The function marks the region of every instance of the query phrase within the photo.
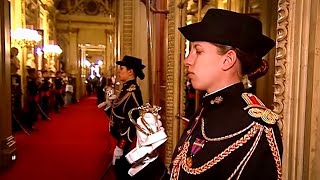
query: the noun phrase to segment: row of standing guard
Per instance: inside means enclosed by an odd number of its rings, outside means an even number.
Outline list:
[[[35,123],[38,120],[39,116],[45,121],[50,120],[49,113],[53,111],[58,113],[64,105],[65,85],[71,82],[66,82],[62,77],[62,72],[56,72],[55,77],[48,76],[48,72],[45,70],[41,71],[42,77],[39,77],[37,71],[33,68],[27,68],[28,75],[26,78],[26,90],[24,96],[22,91],[21,76],[17,74],[11,74],[11,93],[12,107],[12,123],[13,131],[24,130],[28,135],[28,130],[36,130]]]

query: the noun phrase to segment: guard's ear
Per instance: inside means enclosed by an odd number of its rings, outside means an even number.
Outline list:
[[[130,76],[134,76],[134,72],[133,69],[128,69],[128,72]]]
[[[222,57],[224,58],[222,64],[221,69],[224,71],[226,71],[232,68],[235,64],[237,60],[237,56],[235,51],[234,50],[230,50]]]

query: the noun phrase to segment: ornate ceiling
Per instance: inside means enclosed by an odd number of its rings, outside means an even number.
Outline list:
[[[75,14],[96,15],[101,15],[106,16],[111,14],[112,5],[114,0],[54,0],[54,4],[59,13],[64,14]]]

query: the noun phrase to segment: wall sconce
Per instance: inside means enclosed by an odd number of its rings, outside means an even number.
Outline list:
[[[48,60],[47,65],[46,65],[49,71],[51,71],[56,72],[57,70],[56,64],[55,62],[55,58],[59,56],[62,52],[62,49],[57,45],[51,44],[46,44],[45,46],[44,44],[43,51]]]
[[[43,50],[43,51],[47,57],[58,56],[62,53],[62,49],[57,45],[51,44],[46,44],[48,45],[44,45]]]
[[[24,47],[33,47],[39,42],[42,40],[42,36],[35,30],[22,28],[17,28],[16,30],[12,31],[11,32],[11,36],[13,40],[17,42],[17,44],[23,48]]]

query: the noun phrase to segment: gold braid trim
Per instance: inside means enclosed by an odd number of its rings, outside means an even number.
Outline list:
[[[119,100],[113,103],[113,107],[116,107],[123,103],[127,98],[131,96],[132,92],[128,92],[128,94],[127,92],[125,96],[122,96],[124,97]]]
[[[282,178],[282,168],[280,154],[276,142],[273,130],[274,129],[265,127],[265,131],[268,143],[272,152],[276,165],[278,176],[278,178],[276,179],[281,180]]]
[[[221,153],[203,165],[197,168],[193,168],[189,167],[186,163],[186,154],[185,154],[183,159],[182,160],[182,167],[187,173],[195,175],[200,174],[204,172],[212,167],[216,164],[223,160],[223,159],[229,155],[234,151],[245,144],[246,143],[256,134],[261,127],[262,126],[257,124],[251,128],[248,132],[247,134],[246,134],[234,143],[227,148]]]
[[[242,146],[250,140],[259,130],[263,129],[263,125],[255,124],[246,134],[234,143],[227,148],[225,150],[203,165],[197,168],[192,168],[188,166],[186,162],[186,158],[188,150],[190,144],[189,142],[185,142],[181,151],[174,160],[173,163],[173,167],[171,177],[172,180],[174,180],[178,179],[181,166],[182,164],[182,167],[186,172],[190,174],[197,175],[202,173],[206,171],[221,161],[230,154],[237,149]]]
[[[190,142],[188,141],[186,141],[183,146],[181,151],[180,152],[173,161],[173,166],[171,174],[170,180],[178,180],[180,170],[181,166],[181,163],[180,163],[183,157],[186,158],[186,154],[188,150],[188,148],[190,144]]]

